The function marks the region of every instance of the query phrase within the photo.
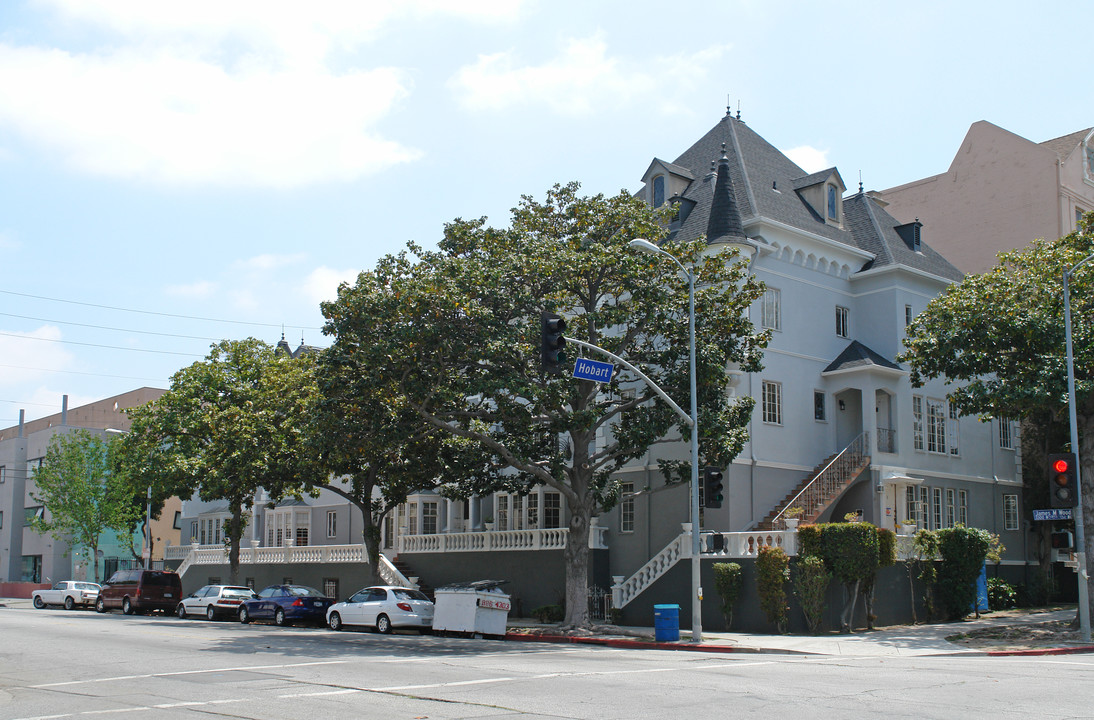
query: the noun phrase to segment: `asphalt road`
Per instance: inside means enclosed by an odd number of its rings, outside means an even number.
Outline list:
[[[271,626],[48,609],[0,608],[0,718],[233,718],[326,720],[344,718],[594,718],[601,720],[644,718],[875,718],[1088,718],[1094,716],[1094,656],[1033,657],[841,657],[742,653],[722,654],[507,642],[399,634],[391,635]]]

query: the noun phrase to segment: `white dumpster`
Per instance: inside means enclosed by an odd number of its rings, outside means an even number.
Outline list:
[[[437,633],[463,633],[479,636],[504,637],[506,630],[506,623],[511,604],[510,597],[498,587],[508,581],[483,580],[473,582],[452,584],[435,590],[435,607],[432,630]]]

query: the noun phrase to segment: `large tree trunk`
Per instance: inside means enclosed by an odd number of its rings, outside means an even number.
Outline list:
[[[229,553],[230,579],[230,584],[234,585],[238,585],[238,580],[240,560],[240,544],[243,531],[243,524],[242,520],[243,514],[241,504],[235,504],[232,509],[232,517],[229,537],[230,543]]]
[[[381,536],[379,523],[373,514],[373,504],[371,500],[361,508],[364,521],[363,534],[368,563],[370,567],[371,584],[378,585],[383,583],[380,571],[380,544]]]
[[[589,542],[591,510],[587,502],[580,505],[571,503],[569,507],[570,517],[568,525],[569,531],[564,554],[566,569],[565,616],[563,625],[564,629],[587,628],[590,624],[588,602]]]

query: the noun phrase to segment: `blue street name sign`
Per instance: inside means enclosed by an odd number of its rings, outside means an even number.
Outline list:
[[[577,358],[572,375],[575,378],[605,383],[610,381],[614,370],[614,365],[610,363],[597,361],[584,358]]]
[[[1049,509],[1033,510],[1032,512],[1034,521],[1068,520],[1072,520],[1072,510],[1068,508],[1058,508],[1056,509]]]

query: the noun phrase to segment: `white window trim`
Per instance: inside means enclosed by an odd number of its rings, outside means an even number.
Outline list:
[[[767,287],[761,299],[761,328],[777,331],[781,331],[781,291],[777,288],[773,288]]]
[[[619,525],[619,532],[622,534],[630,534],[635,532],[635,498],[632,496],[622,498],[620,502]],[[634,492],[634,482],[625,482],[621,484],[621,495],[626,495]]]
[[[765,424],[780,426],[782,425],[781,383],[773,381],[763,380],[761,386],[761,399],[762,419]]]
[[[836,306],[836,333],[837,337],[846,339],[850,337],[849,322],[849,316],[850,312],[849,308],[842,306]]]
[[[1005,494],[1002,496],[1003,506],[1003,510],[1004,530],[1013,531],[1019,529],[1018,494]]]
[[[924,426],[924,399],[922,395],[912,395],[913,424],[913,447],[918,452],[925,452],[926,448]]]

